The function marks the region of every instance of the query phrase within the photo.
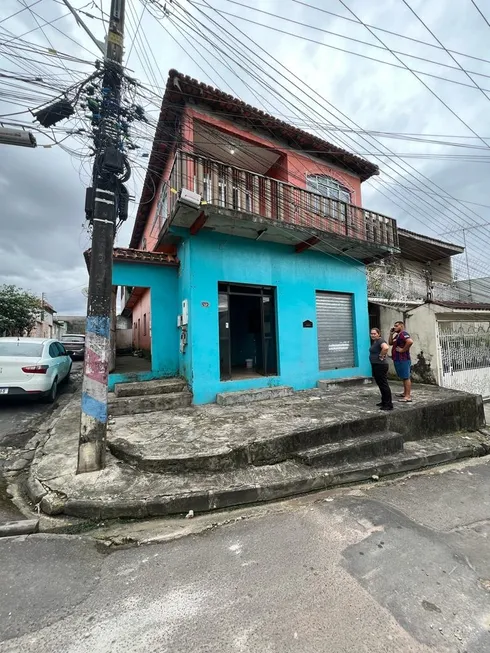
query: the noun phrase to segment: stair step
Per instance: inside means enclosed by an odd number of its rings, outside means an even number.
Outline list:
[[[295,455],[295,459],[309,466],[331,465],[361,461],[370,458],[375,458],[403,451],[404,445],[404,437],[399,433],[386,431],[379,433],[374,433],[327,444],[299,452]]]
[[[318,381],[317,386],[320,390],[327,391],[337,390],[342,388],[354,386],[359,386],[368,385],[372,383],[372,377],[357,376],[359,377],[350,377],[334,379],[324,379]]]
[[[109,414],[114,417],[127,415],[168,410],[190,406],[192,402],[192,393],[187,392],[147,395],[132,397],[116,397],[109,399],[108,406]]]
[[[241,404],[248,404],[252,402],[282,398],[292,395],[294,392],[293,388],[288,386],[275,386],[264,388],[245,391],[241,391],[218,393],[216,397],[217,404],[224,406],[231,406]]]
[[[130,397],[150,395],[157,395],[181,392],[186,389],[186,382],[178,378],[167,378],[147,381],[124,383],[116,383],[114,390],[116,397]]]

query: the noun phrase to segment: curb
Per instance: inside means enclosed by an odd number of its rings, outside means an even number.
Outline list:
[[[53,497],[56,507],[56,514],[62,513],[74,517],[96,520],[124,518],[143,519],[181,514],[191,511],[201,513],[289,498],[317,491],[325,490],[344,485],[361,483],[382,477],[393,476],[426,468],[458,461],[465,458],[487,456],[490,452],[490,445],[481,442],[466,445],[456,449],[430,453],[425,456],[412,455],[397,463],[380,460],[364,466],[343,469],[338,472],[325,472],[320,469],[313,475],[295,477],[273,482],[265,486],[249,485],[233,488],[198,491],[194,493],[171,496],[167,495],[136,499],[105,498],[101,499]]]
[[[24,520],[12,521],[0,524],[0,537],[9,537],[23,535],[29,535],[38,532],[39,524],[39,519],[26,519]]]

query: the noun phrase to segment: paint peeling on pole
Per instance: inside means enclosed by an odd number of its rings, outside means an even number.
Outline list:
[[[108,417],[108,363],[110,318],[103,316],[87,317],[85,359],[82,391],[80,443],[78,461],[78,473],[100,469],[100,464],[105,465],[105,433]]]
[[[105,465],[106,438],[108,415],[108,380],[111,342],[110,335],[112,300],[112,269],[113,247],[119,196],[121,191],[121,179],[124,175],[125,159],[122,151],[120,129],[122,66],[122,47],[124,28],[125,0],[112,0],[103,82],[104,93],[100,111],[100,128],[96,139],[97,149],[94,161],[93,184],[90,195],[89,218],[93,229],[90,262],[84,370],[82,389],[81,415],[77,474],[101,470]]]

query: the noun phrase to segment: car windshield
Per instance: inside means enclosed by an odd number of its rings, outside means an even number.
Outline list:
[[[85,339],[83,336],[76,336],[64,335],[62,338],[62,342],[67,342],[84,343]]]
[[[41,357],[43,350],[43,344],[28,342],[22,342],[21,340],[17,342],[0,342],[0,357]]]

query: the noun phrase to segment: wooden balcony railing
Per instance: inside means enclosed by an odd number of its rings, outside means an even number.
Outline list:
[[[170,178],[170,188],[177,192],[183,187],[199,193],[208,205],[243,213],[255,215],[300,227],[313,228],[327,233],[336,234],[390,248],[398,248],[398,238],[396,221],[388,217],[339,200],[328,198],[298,187],[252,172],[224,164],[217,161],[187,152],[177,151]],[[177,197],[175,192],[169,196],[169,214],[171,214]]]

